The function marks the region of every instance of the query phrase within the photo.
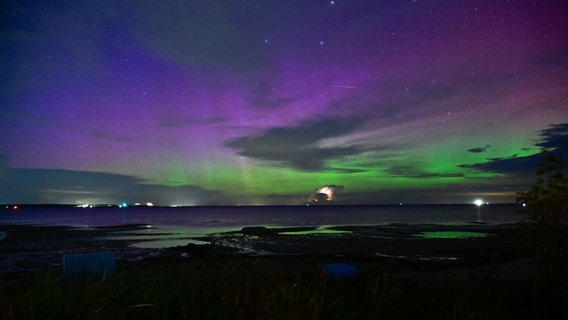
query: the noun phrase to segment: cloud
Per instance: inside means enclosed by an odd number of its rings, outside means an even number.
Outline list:
[[[541,139],[541,141],[535,145],[549,149],[553,149],[562,153],[565,155],[568,153],[568,123],[563,123],[561,124],[554,124],[550,125],[547,129],[542,130],[539,136]]]
[[[371,170],[360,168],[343,168],[329,167],[325,169],[327,169],[327,172],[346,173],[346,174],[351,173],[363,173],[368,172]]]
[[[491,146],[488,144],[483,147],[477,147],[466,150],[469,152],[476,153],[482,153],[487,151],[487,149]]]
[[[326,202],[330,202],[335,200],[335,195],[338,191],[342,191],[345,187],[332,184],[333,185],[325,185],[319,188],[315,189],[313,193],[308,197],[307,201],[313,203],[317,203],[321,204]]]
[[[460,167],[495,173],[499,174],[531,176],[538,164],[545,159],[541,153],[531,155],[522,157],[515,155],[507,157],[497,158],[489,158],[487,162],[465,165],[460,165]],[[568,122],[561,124],[551,124],[548,128],[541,130],[539,135],[540,139],[535,145],[545,149],[552,150],[565,157],[568,153]]]
[[[360,153],[362,150],[355,146],[320,147],[316,144],[322,140],[347,134],[359,128],[364,122],[359,119],[355,119],[342,121],[337,119],[323,119],[308,123],[295,127],[283,127],[270,129],[257,136],[242,137],[228,142],[226,145],[236,150],[240,155],[264,161],[272,162],[306,171],[313,171],[326,169],[326,161]]]
[[[460,165],[460,167],[465,168],[472,169],[499,174],[527,174],[535,170],[537,164],[543,160],[543,157],[539,154],[535,154],[530,156],[520,157],[513,155],[509,157],[497,158],[491,158],[486,162],[467,165]]]
[[[385,171],[391,175],[412,178],[463,178],[465,174],[456,172],[457,173],[450,172],[442,173],[421,171],[418,166],[412,165],[392,165]]]
[[[17,169],[9,168],[4,165],[0,170],[0,195],[0,203],[26,203],[30,204],[39,203],[45,204],[52,203],[67,204],[90,203],[119,203],[124,201],[131,202],[152,202],[156,204],[178,204],[182,205],[203,204],[233,203],[231,197],[219,191],[209,190],[190,185],[176,186],[167,186],[150,183],[140,178],[124,175],[96,172],[50,169]]]

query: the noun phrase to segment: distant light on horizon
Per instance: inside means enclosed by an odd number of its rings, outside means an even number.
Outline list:
[[[479,207],[483,205],[484,203],[485,202],[481,199],[476,199],[474,202],[475,205]]]

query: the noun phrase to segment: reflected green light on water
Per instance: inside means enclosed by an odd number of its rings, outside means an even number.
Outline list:
[[[429,239],[462,239],[479,238],[483,238],[493,236],[493,234],[481,232],[476,232],[454,231],[433,231],[429,232],[422,232],[417,234],[413,234],[413,236]]]
[[[207,245],[211,243],[207,241],[203,241],[195,239],[161,239],[159,240],[144,241],[133,243],[131,246],[133,247],[147,249],[158,249],[169,248],[179,246],[185,246],[189,244],[202,245]]]
[[[173,226],[165,226],[155,227],[148,225],[142,229],[115,232],[114,235],[103,237],[108,240],[128,240],[134,242],[129,246],[140,248],[150,249],[167,248],[179,246],[183,246],[189,244],[203,245],[210,244],[210,242],[200,240],[200,238],[213,234],[227,232],[237,231],[237,228],[188,228]]]
[[[339,230],[327,229],[331,226],[320,226],[312,230],[292,231],[280,232],[277,234],[286,235],[305,235],[324,234],[349,234],[353,233],[351,231]]]

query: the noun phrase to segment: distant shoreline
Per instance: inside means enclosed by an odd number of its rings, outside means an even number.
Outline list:
[[[367,204],[334,203],[328,204],[298,204],[262,205],[232,205],[228,204],[214,205],[155,205],[149,206],[142,204],[138,205],[134,204],[128,204],[126,208],[121,208],[119,204],[92,204],[93,208],[85,208],[85,209],[108,208],[126,209],[131,208],[202,208],[244,208],[248,207],[255,208],[261,208],[265,207],[272,208],[284,207],[282,208],[297,207],[311,207],[316,208],[320,207],[324,208],[335,207],[374,207],[407,206],[475,206],[475,204],[465,202],[467,203],[389,203]],[[14,203],[7,203],[3,204],[0,204],[0,209],[9,210],[13,210],[13,206],[18,206],[18,209],[23,209],[27,207],[32,208],[46,207],[61,208],[81,208],[81,205],[75,204],[36,204]],[[517,204],[513,202],[502,202],[496,203],[485,204],[482,206],[517,206]]]

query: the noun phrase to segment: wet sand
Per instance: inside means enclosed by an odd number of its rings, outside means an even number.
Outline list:
[[[311,261],[335,261],[354,262],[360,265],[380,266],[383,271],[392,273],[425,272],[437,272],[441,270],[464,270],[477,268],[501,266],[526,271],[526,253],[518,240],[519,231],[516,225],[487,225],[474,223],[460,226],[395,224],[374,226],[349,226],[280,228],[246,227],[238,231],[214,234],[203,237],[175,239],[182,243],[186,240],[189,244],[166,248],[140,248],[135,245],[141,242],[137,237],[147,242],[148,233],[145,225],[127,225],[91,228],[73,228],[61,226],[47,226],[8,224],[0,226],[4,239],[0,240],[0,279],[13,279],[34,271],[60,267],[64,254],[111,251],[115,253],[118,267],[131,263],[149,263],[159,260],[186,262],[195,257],[215,257],[221,259],[247,258],[251,257],[274,261],[279,265],[286,260],[296,265]],[[156,241],[168,239],[168,233],[161,234],[159,229],[151,233]],[[115,236],[127,233],[128,238]],[[193,244],[194,239],[203,244]]]

